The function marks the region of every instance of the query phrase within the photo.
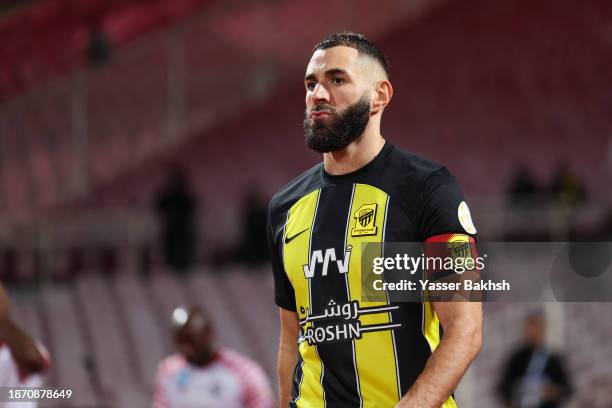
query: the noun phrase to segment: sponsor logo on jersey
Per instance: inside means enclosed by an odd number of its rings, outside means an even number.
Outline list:
[[[337,266],[338,272],[342,274],[348,273],[349,269],[350,259],[352,248],[351,244],[346,246],[343,259],[338,259],[334,248],[328,248],[324,250],[316,250],[312,252],[309,264],[303,264],[303,271],[306,279],[310,279],[314,276],[317,265],[322,265],[321,270],[321,276],[327,276],[329,266],[333,261]]]
[[[310,345],[360,339],[368,332],[374,332],[392,330],[402,327],[401,323],[362,324],[359,318],[361,315],[382,313],[386,314],[400,307],[396,305],[387,305],[366,307],[362,307],[357,300],[342,304],[338,304],[331,298],[326,307],[321,314],[313,315],[302,306],[299,310],[303,313],[306,312],[306,316],[298,321],[302,329],[300,335],[299,342],[306,342]]]
[[[308,230],[310,228],[307,228],[290,236],[288,234],[285,238],[285,244],[288,244],[294,239],[300,235]]]

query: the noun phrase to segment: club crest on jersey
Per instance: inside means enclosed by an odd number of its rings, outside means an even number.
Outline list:
[[[368,236],[377,234],[377,226],[375,225],[376,221],[377,205],[376,203],[372,204],[366,204],[361,206],[353,215],[355,222],[354,227],[351,231],[351,236],[355,237],[358,236]]]

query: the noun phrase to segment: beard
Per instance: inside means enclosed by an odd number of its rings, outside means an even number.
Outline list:
[[[364,96],[359,101],[345,109],[342,113],[338,114],[334,108],[326,104],[316,105],[311,112],[306,110],[303,126],[307,145],[312,149],[320,153],[326,153],[336,151],[344,148],[362,135],[369,121],[370,115],[370,101]],[[312,120],[310,113],[323,110],[331,112],[327,118],[322,120]]]

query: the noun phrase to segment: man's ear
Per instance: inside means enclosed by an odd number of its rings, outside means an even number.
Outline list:
[[[391,84],[388,80],[379,81],[375,90],[375,95],[373,99],[371,111],[373,114],[377,113],[382,110],[387,106],[391,99],[393,95],[393,88]]]

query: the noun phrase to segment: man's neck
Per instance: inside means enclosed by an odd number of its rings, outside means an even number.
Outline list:
[[[196,360],[188,360],[189,364],[196,367],[201,368],[208,366],[210,364],[218,359],[220,355],[217,349],[215,348],[209,352],[209,354]]]
[[[367,164],[376,157],[384,146],[385,141],[378,131],[376,134],[369,134],[365,133],[359,138],[344,148],[340,150],[328,153],[324,153],[323,161],[325,170],[328,174],[335,175],[341,175],[350,173],[359,169]]]

